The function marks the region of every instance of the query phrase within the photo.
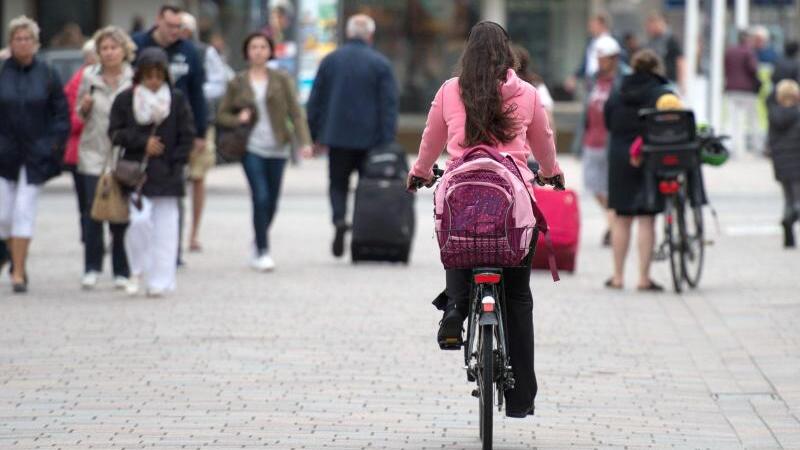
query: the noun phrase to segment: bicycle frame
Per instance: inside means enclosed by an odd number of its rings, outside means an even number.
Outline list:
[[[477,346],[478,328],[487,325],[492,326],[497,347],[495,351],[494,372],[494,381],[497,385],[498,397],[498,410],[502,410],[504,398],[501,392],[513,388],[514,384],[512,369],[508,361],[504,300],[502,278],[502,268],[473,269],[472,293],[469,310],[467,332],[467,338],[464,344],[464,358],[468,381],[472,382],[476,380],[478,376],[479,352]]]

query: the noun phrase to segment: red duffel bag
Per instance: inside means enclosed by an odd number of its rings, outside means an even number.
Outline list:
[[[535,198],[538,205],[545,217],[549,228],[549,234],[552,241],[557,268],[564,271],[574,272],[576,265],[576,259],[578,250],[580,229],[580,218],[577,194],[573,190],[557,191],[546,188],[535,187]],[[536,270],[549,270],[547,250],[545,240],[540,237],[537,242],[537,246],[532,263],[532,268]]]

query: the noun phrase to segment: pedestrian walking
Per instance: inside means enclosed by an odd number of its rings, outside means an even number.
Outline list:
[[[766,26],[760,25],[756,25],[751,28],[751,34],[753,37],[756,55],[758,62],[763,64],[772,65],[779,59],[779,55],[773,47],[771,41],[770,33]]]
[[[132,276],[126,290],[131,295],[137,294],[143,282],[148,296],[159,297],[175,289],[179,218],[178,204],[185,191],[184,171],[195,136],[194,122],[189,104],[181,91],[170,85],[167,54],[159,48],[148,48],[139,52],[132,87],[119,94],[112,105],[108,134],[113,144],[125,149],[124,159],[146,164],[146,178],[140,189],[140,195],[133,193],[130,208],[130,224],[125,237],[125,247]]]
[[[613,213],[608,207],[608,131],[604,116],[604,107],[612,91],[619,89],[624,76],[629,73],[628,67],[620,61],[621,49],[617,41],[609,36],[605,36],[598,39],[595,45],[596,55],[598,59],[598,70],[590,79],[588,86],[588,95],[585,102],[582,120],[573,144],[582,148],[573,150],[573,154],[580,154],[582,159],[584,182],[587,191],[593,195],[602,209],[607,212],[607,227],[602,240],[602,246],[610,246],[611,239],[610,234]]]
[[[659,11],[653,11],[648,16],[645,23],[645,29],[649,39],[645,46],[653,51],[661,60],[664,66],[666,78],[677,85],[682,92],[686,91],[685,80],[685,62],[682,49],[680,44],[668,26],[665,18]]]
[[[477,24],[471,30],[461,59],[458,77],[445,81],[432,102],[417,159],[409,176],[409,188],[413,188],[413,176],[429,181],[433,179],[432,167],[445,147],[451,159],[460,157],[467,149],[480,145],[488,145],[511,155],[525,180],[531,180],[533,175],[527,165],[527,158],[532,154],[541,166],[540,174],[547,179],[556,178],[563,183],[563,175],[556,160],[555,145],[546,112],[535,88],[518,77],[514,71],[515,61],[506,31],[496,23],[486,21]],[[534,367],[533,301],[530,286],[530,268],[512,268],[503,271],[507,316],[509,351],[516,383],[513,389],[505,391],[507,416],[521,418],[533,414],[537,385]],[[446,270],[447,305],[437,337],[438,341],[454,338],[461,342],[462,325],[466,317],[472,270]],[[529,191],[533,196],[533,187],[527,182]]]
[[[203,89],[206,76],[203,64],[197,49],[192,42],[181,37],[183,26],[181,17],[182,9],[172,5],[165,5],[160,8],[157,18],[155,27],[145,32],[134,35],[133,39],[139,51],[152,47],[160,47],[167,53],[169,62],[169,70],[174,87],[182,92],[190,104],[194,119],[194,127],[197,133],[191,153],[198,155],[204,155],[206,144],[205,137],[208,123],[207,114],[207,105]],[[179,233],[179,246],[177,264],[183,264],[181,243],[184,218],[183,200],[179,207],[180,222]]]
[[[570,93],[575,93],[578,85],[579,80],[583,85],[594,75],[598,68],[596,52],[596,43],[600,38],[607,37],[614,38],[611,34],[611,18],[607,13],[601,12],[591,17],[587,23],[588,36],[581,61],[577,69],[564,81],[564,88]]]
[[[362,173],[368,150],[394,142],[397,124],[397,87],[389,60],[371,47],[375,30],[375,21],[368,16],[361,14],[348,18],[346,29],[347,43],[324,58],[319,67],[307,105],[310,132],[318,153],[329,152],[329,189],[335,235],[332,246],[333,256],[340,257],[344,254],[345,235],[349,228],[346,220],[347,212],[347,200],[351,175],[355,171]]]
[[[0,136],[0,239],[5,240],[13,262],[12,280],[14,293],[27,293],[29,278],[26,267],[29,246],[34,232],[39,192],[43,184],[61,173],[64,148],[70,128],[68,107],[61,82],[55,70],[37,57],[40,31],[38,24],[24,15],[10,20],[8,37],[11,57],[2,63],[0,70]]]
[[[532,85],[536,88],[543,106],[548,114],[548,119],[553,129],[555,128],[554,115],[554,101],[549,90],[541,76],[533,71],[532,63],[530,53],[523,47],[519,45],[512,45],[517,62],[517,67],[516,72],[518,77]]]
[[[609,132],[608,171],[609,207],[614,213],[611,232],[614,268],[613,276],[605,282],[606,287],[613,289],[622,289],[624,282],[624,268],[631,237],[631,228],[635,219],[638,223],[639,276],[638,287],[640,291],[661,292],[664,288],[651,279],[650,270],[655,240],[654,216],[663,210],[663,205],[648,205],[643,169],[631,164],[630,148],[633,143],[644,131],[644,125],[639,119],[639,110],[647,108],[653,108],[661,95],[670,93],[661,60],[652,50],[644,49],[635,54],[631,60],[633,73],[624,77],[618,90],[613,92],[604,107],[604,120]]]
[[[78,94],[85,68],[95,64],[97,60],[97,54],[93,40],[89,39],[83,46],[82,51],[84,63],[64,86],[64,90],[70,114],[70,134],[66,144],[64,159],[64,168],[71,172],[78,204],[80,234],[82,243],[84,242],[83,223],[88,212],[85,200],[85,187],[77,171],[78,159],[78,148],[84,124],[76,109]]]
[[[231,69],[225,64],[216,48],[200,41],[197,34],[197,22],[194,16],[185,11],[180,14],[182,25],[182,39],[193,43],[197,49],[199,58],[206,75],[203,91],[208,107],[206,135],[204,135],[206,145],[202,147],[194,147],[189,159],[188,176],[192,186],[192,216],[191,229],[189,237],[189,251],[200,252],[202,248],[199,238],[200,225],[205,204],[206,191],[205,186],[205,179],[208,172],[214,165],[216,160],[214,143],[215,139],[213,124],[218,106],[221,98],[224,94],[227,83],[233,76]]]
[[[785,205],[783,218],[781,223],[784,231],[784,247],[793,249],[796,245],[794,226],[800,217],[800,88],[795,80],[784,79],[777,84],[775,101],[769,105],[769,136],[770,154],[773,164],[776,179],[781,185],[783,192]]]
[[[787,41],[784,45],[784,53],[782,57],[778,58],[774,65],[774,69],[771,77],[774,86],[784,79],[794,80],[800,83],[800,61],[798,61],[797,57],[800,46],[797,41]]]
[[[85,68],[77,97],[79,101],[75,110],[85,125],[80,141],[77,172],[84,189],[84,202],[88,209],[82,216],[84,243],[84,273],[81,284],[84,289],[91,289],[95,287],[102,269],[105,250],[104,233],[104,222],[93,219],[90,213],[100,176],[112,166],[114,154],[108,132],[111,109],[116,97],[132,86],[133,72],[131,64],[135,56],[135,44],[123,30],[113,25],[98,31],[92,39],[98,54],[100,63]],[[124,239],[127,223],[108,223],[112,239],[111,258],[115,289],[122,289],[128,286],[129,268],[125,251]]]
[[[260,271],[269,271],[276,267],[271,254],[268,233],[277,211],[286,161],[290,158],[292,133],[287,124],[291,123],[296,138],[302,145],[302,153],[311,153],[311,140],[304,112],[297,99],[295,88],[288,75],[281,71],[267,68],[267,61],[274,57],[274,45],[272,39],[260,32],[254,32],[245,39],[242,50],[244,58],[249,63],[249,69],[241,72],[230,82],[221,103],[217,120],[220,125],[227,128],[251,127],[242,163],[252,196],[252,219],[255,241],[255,251],[250,264],[253,269]]]
[[[757,126],[759,118],[757,112],[758,93],[760,89],[760,82],[758,78],[758,66],[752,38],[747,31],[740,31],[738,45],[726,49],[724,60],[725,86],[723,126],[725,133],[731,136],[731,142],[733,150],[740,152],[754,149],[760,144],[756,142]]]

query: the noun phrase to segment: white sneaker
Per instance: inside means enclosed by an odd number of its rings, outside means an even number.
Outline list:
[[[140,276],[131,276],[128,281],[125,287],[125,290],[128,295],[133,296],[137,295],[139,292]]]
[[[89,290],[93,289],[96,287],[98,280],[98,272],[93,271],[89,271],[83,275],[81,282],[82,289]]]
[[[121,290],[126,289],[129,283],[129,279],[125,277],[121,276],[116,276],[113,281],[113,285],[115,290]]]
[[[275,269],[275,262],[268,253],[264,254],[253,259],[251,263],[251,267],[255,270],[264,272],[271,271]]]

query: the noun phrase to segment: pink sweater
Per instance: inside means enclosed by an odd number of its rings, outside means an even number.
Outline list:
[[[532,194],[533,188],[529,180],[534,177],[527,165],[527,158],[531,153],[539,164],[545,176],[549,177],[562,173],[556,159],[556,153],[553,135],[546,113],[535,87],[517,77],[513,70],[509,70],[507,80],[501,88],[505,103],[516,105],[516,114],[520,129],[515,138],[508,143],[498,145],[497,149],[512,156],[521,171]],[[419,150],[419,155],[411,171],[412,175],[425,179],[432,179],[432,167],[445,147],[451,159],[460,157],[466,149],[459,144],[465,140],[465,130],[466,114],[464,105],[461,99],[458,78],[452,78],[444,83],[437,93],[431,105]]]

